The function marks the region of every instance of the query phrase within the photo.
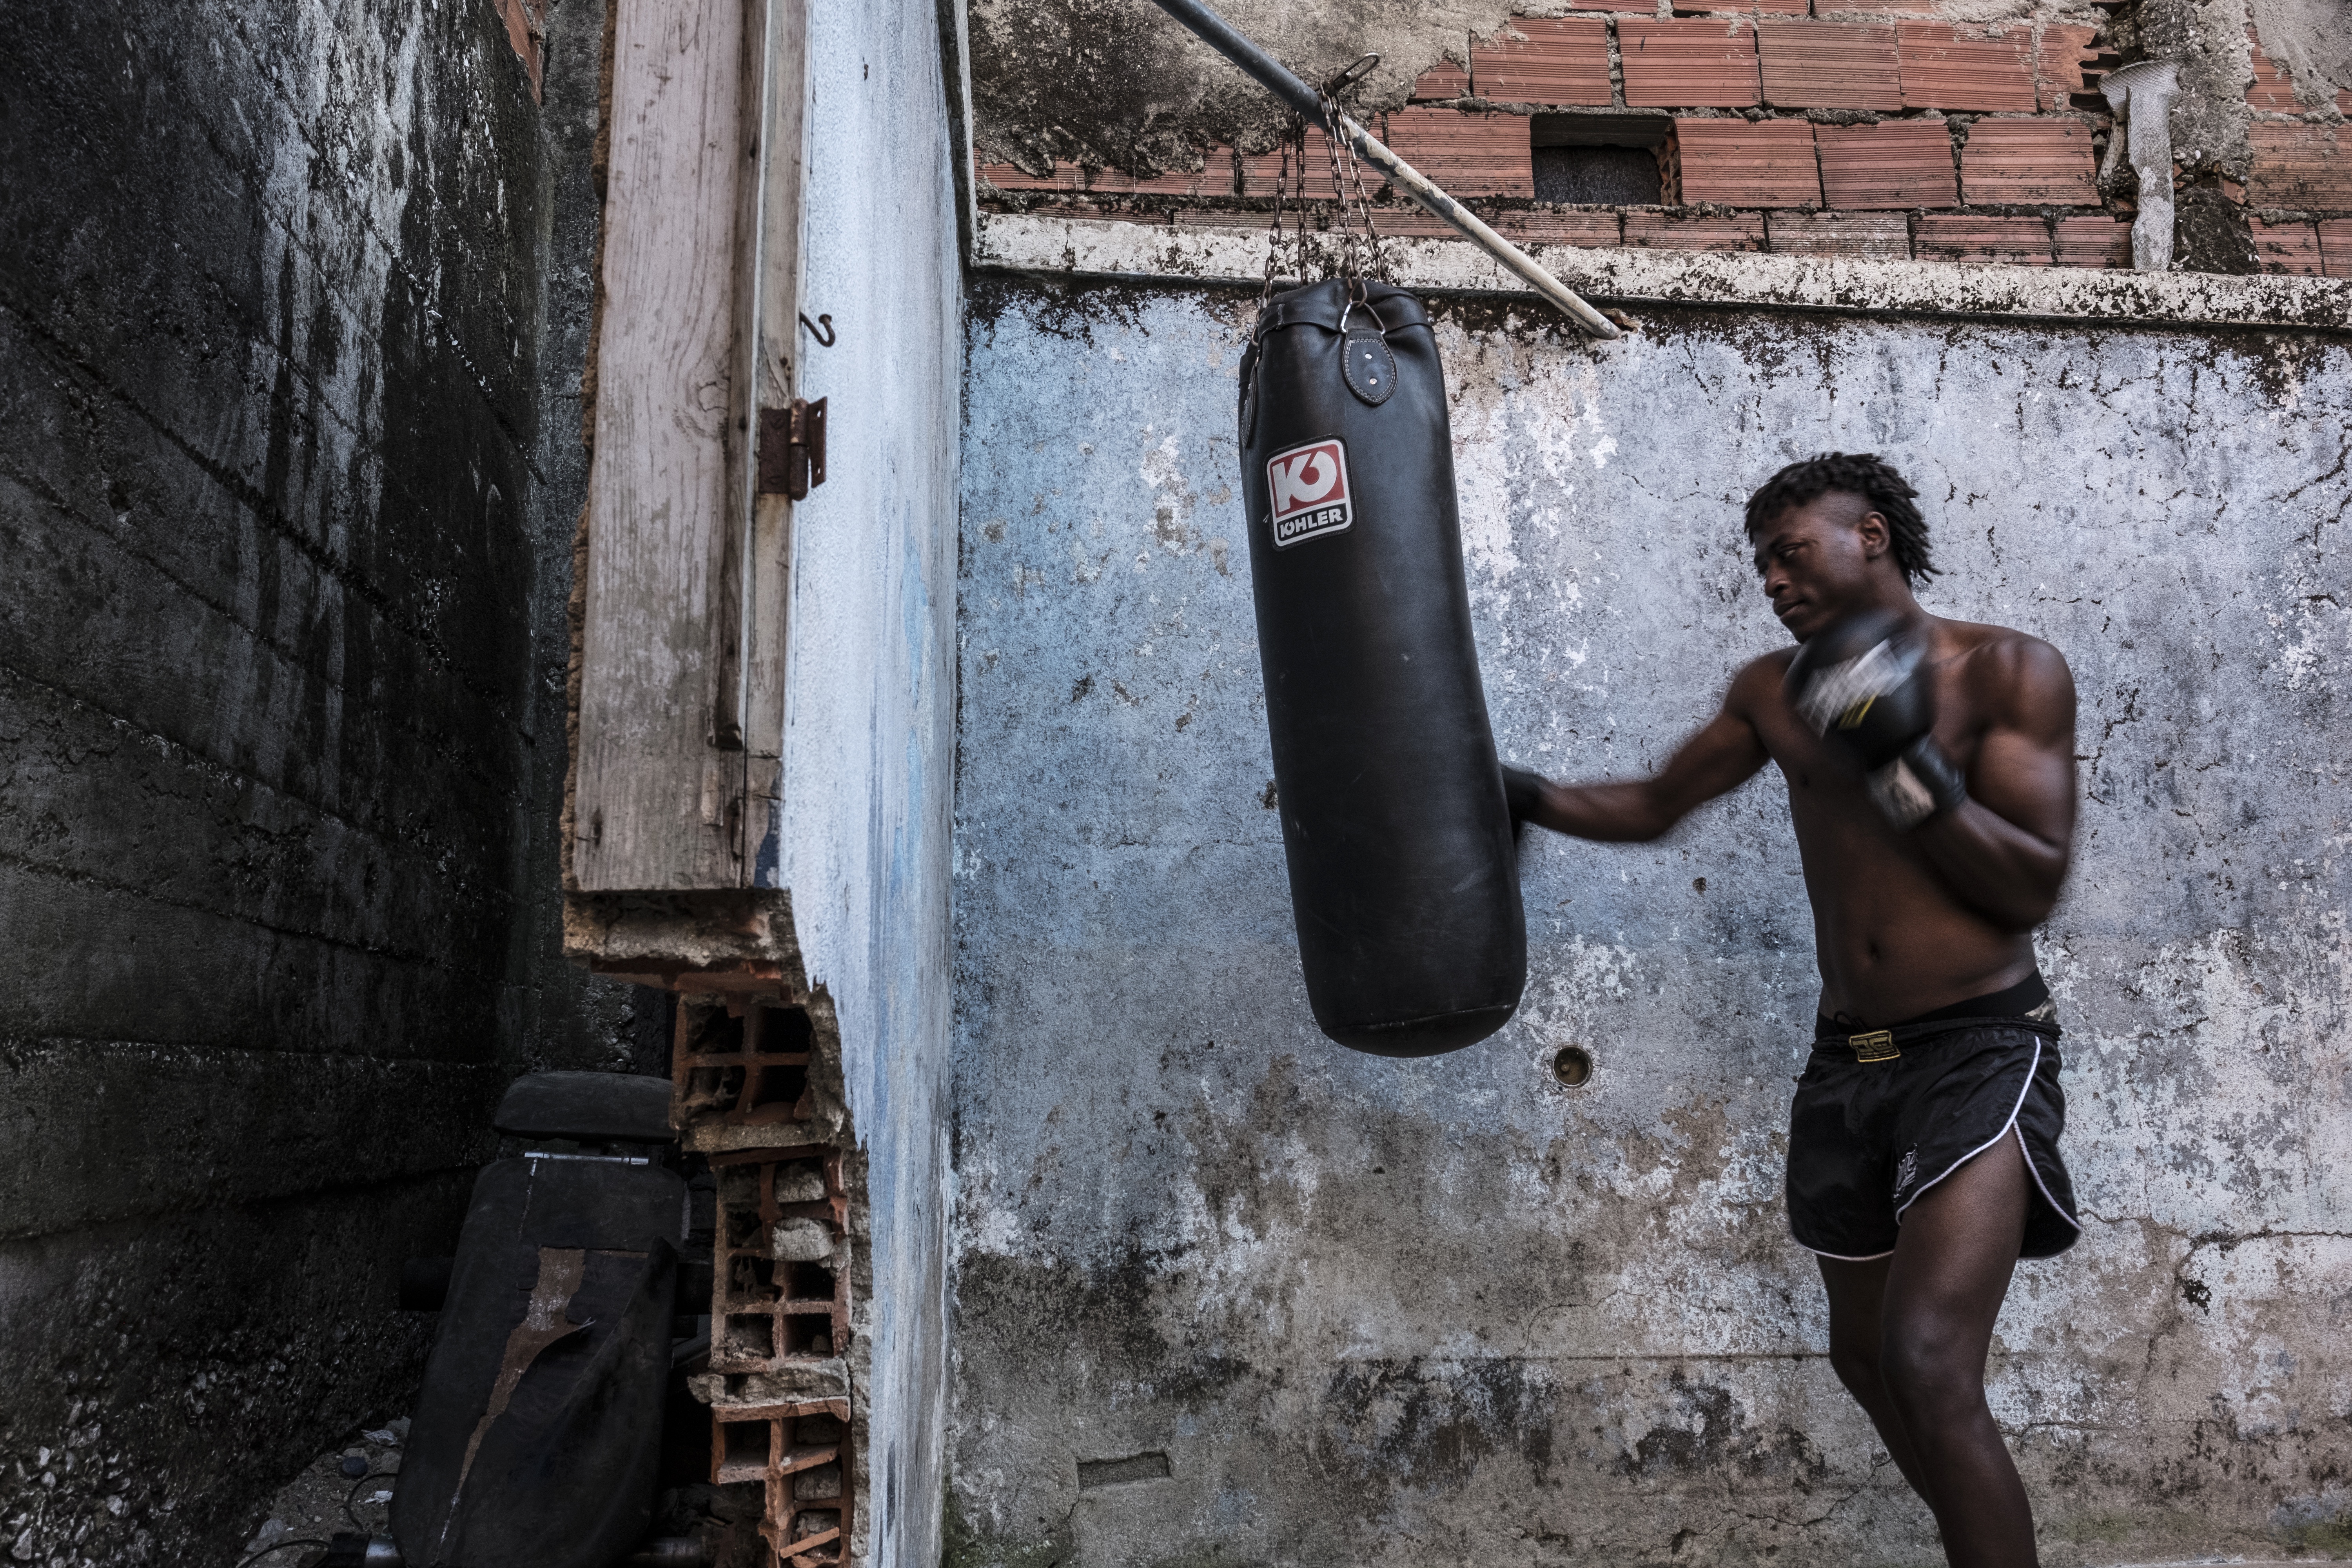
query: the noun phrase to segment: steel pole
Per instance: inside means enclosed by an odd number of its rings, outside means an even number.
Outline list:
[[[1496,258],[1597,339],[1612,340],[1622,335],[1618,327],[1529,257],[1465,208],[1377,139],[1360,123],[1341,112],[1337,126],[1328,127],[1362,159],[1383,171],[1398,188]],[[1264,51],[1200,0],[1155,0],[1156,4],[1265,88],[1308,122],[1324,123],[1324,111],[1315,89]]]

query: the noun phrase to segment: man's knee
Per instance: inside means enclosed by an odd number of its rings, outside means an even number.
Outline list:
[[[1875,1373],[1898,1407],[1935,1419],[1957,1416],[1983,1403],[1982,1365],[1972,1362],[1964,1348],[1965,1336],[1955,1326],[1931,1318],[1885,1325],[1881,1336]]]

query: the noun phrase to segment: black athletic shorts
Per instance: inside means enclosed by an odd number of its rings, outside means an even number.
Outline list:
[[[2070,1179],[2058,1151],[2064,1121],[2054,1006],[2038,975],[2021,985],[1873,1032],[1819,1020],[1812,1054],[1798,1084],[1791,1110],[1786,1198],[1793,1238],[1812,1252],[1844,1260],[1870,1260],[1892,1253],[1905,1210],[1966,1161],[2010,1136],[2018,1139],[2034,1180],[2020,1257],[2042,1258],[2063,1252],[2080,1237]]]

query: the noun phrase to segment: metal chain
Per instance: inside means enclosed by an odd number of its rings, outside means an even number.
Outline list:
[[[1377,228],[1373,211],[1365,185],[1362,164],[1350,143],[1343,148],[1346,162],[1353,181],[1357,205],[1364,223],[1370,276],[1383,282],[1391,281],[1390,265],[1383,240]]]
[[[1328,91],[1318,91],[1335,200],[1335,218],[1340,237],[1340,275],[1352,285],[1360,281],[1361,270],[1360,252],[1342,167],[1343,146],[1338,127],[1342,114],[1337,100]]]
[[[1285,187],[1290,188],[1297,279],[1305,282],[1310,259],[1307,222],[1305,122],[1295,121],[1290,134],[1279,146],[1279,160],[1275,184],[1273,218],[1261,296],[1261,308],[1272,300],[1284,230],[1283,219]],[[1291,157],[1295,147],[1297,156],[1295,171]]]
[[[1280,147],[1280,162],[1275,184],[1273,216],[1260,301],[1262,310],[1269,304],[1273,294],[1282,233],[1282,196],[1289,168],[1289,143],[1286,140]]]
[[[1361,163],[1339,129],[1344,114],[1337,97],[1328,87],[1318,91],[1328,160],[1340,248],[1339,274],[1349,283],[1350,296],[1360,296],[1366,275],[1388,282],[1391,264],[1373,215]],[[1271,301],[1283,236],[1285,187],[1292,183],[1291,145],[1295,140],[1298,155],[1292,205],[1298,278],[1304,282],[1312,259],[1307,229],[1306,121],[1294,121],[1292,140],[1281,143],[1260,307]],[[1364,230],[1360,239],[1355,227],[1360,220]]]
[[[1312,258],[1307,224],[1308,205],[1307,195],[1307,127],[1304,120],[1293,120],[1292,132],[1297,156],[1293,198],[1295,216],[1295,269],[1297,279],[1303,285],[1307,279]]]
[[[1328,90],[1318,92],[1323,111],[1343,247],[1342,275],[1356,283],[1366,274],[1383,281],[1389,280],[1389,265],[1384,245],[1378,231],[1364,179],[1361,162],[1339,129],[1344,112],[1336,98]],[[1360,216],[1364,231],[1360,250],[1355,230],[1355,223]]]

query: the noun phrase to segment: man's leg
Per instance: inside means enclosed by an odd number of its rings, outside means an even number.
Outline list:
[[[1919,1468],[1913,1479],[1937,1516],[1948,1561],[1956,1568],[2028,1568],[2037,1562],[2031,1510],[2021,1482],[1983,1397],[1984,1369],[1993,1327],[2016,1262],[2028,1207],[2031,1177],[2013,1133],[1975,1157],[1911,1205],[1885,1279],[1877,1357],[1883,1385]]]
[[[1924,1500],[1928,1494],[1916,1455],[1885,1387],[1882,1374],[1881,1331],[1884,1296],[1892,1258],[1850,1261],[1818,1258],[1830,1307],[1830,1352],[1832,1367],[1843,1385],[1864,1408],[1904,1477]]]

